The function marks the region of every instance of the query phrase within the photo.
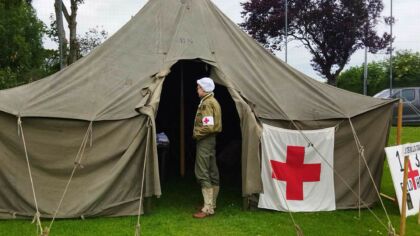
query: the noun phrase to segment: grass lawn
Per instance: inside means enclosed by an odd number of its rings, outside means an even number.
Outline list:
[[[159,199],[155,199],[152,213],[141,216],[142,235],[296,235],[291,219],[288,213],[263,210],[251,211],[242,211],[242,200],[240,196],[240,188],[233,185],[222,187],[216,216],[201,220],[192,219],[194,208],[201,200],[201,194],[199,188],[191,176],[184,179],[172,179],[162,185],[163,196]],[[301,213],[294,213],[293,217],[306,235],[387,235],[386,230],[367,209],[362,209],[360,219],[358,210],[342,210],[331,212]],[[137,217],[119,217],[117,218],[97,218],[82,220],[58,220],[54,224],[50,235],[65,236],[128,235],[134,235]],[[29,220],[2,220],[0,224],[0,236],[17,236],[36,235],[35,225]],[[399,229],[399,213],[398,206],[385,198],[384,202],[393,225],[398,233]],[[384,171],[381,188],[381,192],[393,197],[394,191],[388,166],[386,165]],[[403,131],[403,143],[420,141],[420,127],[406,127]],[[417,215],[407,218],[407,230],[406,235],[420,236],[420,227],[417,223]],[[386,224],[386,216],[378,203],[373,209],[374,213]],[[389,144],[395,144],[395,128],[392,128]],[[48,220],[43,220],[43,224],[47,226]]]

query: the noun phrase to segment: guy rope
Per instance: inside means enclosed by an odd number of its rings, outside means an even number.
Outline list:
[[[139,201],[138,213],[137,218],[137,222],[135,230],[135,236],[140,236],[141,234],[141,225],[140,223],[141,211],[143,203],[143,193],[144,189],[146,165],[147,161],[147,157],[149,153],[150,137],[151,129],[152,127],[149,122],[148,127],[147,136],[145,153],[144,157],[144,161],[142,177],[141,184],[140,194]]]
[[[37,226],[37,235],[38,233],[38,232],[42,232],[43,230],[40,217],[41,216],[39,211],[37,199],[36,195],[35,190],[30,164],[29,157],[26,145],[26,143],[23,130],[21,117],[19,115],[17,123],[18,127],[18,134],[22,139],[22,141],[24,149],[26,161],[31,184],[32,191],[35,205],[36,212],[33,219],[32,223],[36,222]]]
[[[81,144],[79,148],[78,152],[75,158],[74,165],[73,169],[70,176],[58,205],[54,213],[54,215],[50,223],[49,227],[46,227],[43,232],[44,233],[40,236],[48,236],[57,215],[62,204],[69,187],[75,173],[78,167],[83,168],[82,162],[85,149],[88,142],[90,136],[90,146],[92,146],[92,136],[93,128],[92,130],[93,123],[91,120],[88,127]]]

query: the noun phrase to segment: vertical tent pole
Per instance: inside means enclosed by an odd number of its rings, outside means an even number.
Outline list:
[[[180,102],[180,174],[183,178],[185,175],[185,133],[184,128],[185,130],[184,121],[185,117],[184,116],[184,73],[183,64],[181,61],[181,75]]]
[[[391,39],[390,43],[390,58],[389,62],[390,66],[389,72],[390,71],[389,75],[390,89],[390,95],[392,95],[393,85],[393,43]],[[391,19],[390,28],[390,35],[392,39],[393,36],[393,26],[394,22],[393,15],[393,0],[391,0],[390,3],[390,15]]]
[[[402,202],[401,211],[400,230],[400,236],[404,236],[405,234],[406,222],[406,218],[407,198],[407,192],[408,172],[408,166],[409,156],[405,156],[404,159],[404,173],[403,182]]]
[[[285,61],[287,65],[288,62],[288,51],[287,53],[288,46],[288,1],[286,0],[285,3]]]
[[[367,79],[368,75],[368,67],[367,60],[368,48],[369,47],[365,46],[364,63],[364,70],[363,79],[364,77],[363,82],[363,94],[366,95],[367,95],[368,77]]]
[[[368,46],[364,45],[365,48],[364,53],[364,65],[363,82],[363,94],[366,95],[367,95],[367,88],[368,84],[367,80],[368,74],[368,66],[367,62],[368,50]],[[369,15],[368,15],[366,20],[365,27],[365,38],[367,38],[368,31],[369,27]]]
[[[398,105],[398,109],[397,126],[397,145],[400,145],[401,143],[402,126],[402,121],[403,105],[402,101],[400,98]]]

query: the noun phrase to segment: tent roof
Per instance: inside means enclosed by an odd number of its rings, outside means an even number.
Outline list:
[[[141,91],[154,83],[153,75],[170,67],[180,60],[198,58],[214,66],[219,73],[221,81],[224,85],[236,90],[248,101],[254,105],[254,110],[259,117],[272,119],[314,120],[352,117],[391,102],[355,94],[318,82],[297,71],[269,53],[233,23],[209,0],[150,0],[128,23],[105,42],[88,55],[65,69],[41,80],[16,88],[0,91],[0,110],[22,117],[29,116],[65,118],[87,120],[107,120],[124,119],[138,115],[135,108],[144,98]]]

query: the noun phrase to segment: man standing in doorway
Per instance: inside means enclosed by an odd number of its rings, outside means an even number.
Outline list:
[[[201,100],[196,113],[194,124],[193,137],[197,141],[196,148],[195,175],[201,186],[204,200],[203,208],[192,216],[195,218],[204,218],[214,214],[214,210],[216,207],[216,201],[219,191],[219,174],[216,162],[216,152],[215,148],[216,144],[216,135],[221,132],[222,128],[221,111],[220,105],[214,97],[213,91],[216,86],[211,78],[205,77],[197,81],[197,93]]]

